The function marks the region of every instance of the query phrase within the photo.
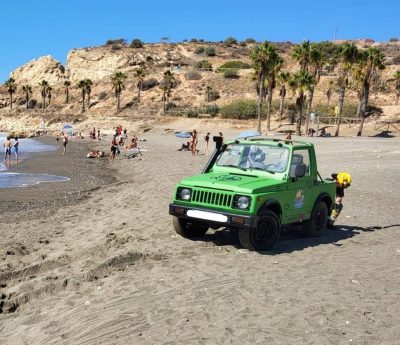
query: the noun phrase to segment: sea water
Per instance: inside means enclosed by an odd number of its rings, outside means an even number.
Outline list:
[[[66,181],[70,180],[66,177],[53,175],[43,174],[16,173],[12,172],[6,172],[7,168],[4,162],[4,150],[2,145],[6,137],[6,133],[0,133],[0,144],[2,149],[0,156],[0,188],[25,187],[38,184],[42,182],[57,182]],[[19,159],[28,159],[30,153],[36,153],[56,150],[58,147],[54,145],[45,144],[33,139],[19,139],[19,152],[18,150]],[[13,149],[12,152],[12,159],[15,159],[15,154]],[[11,142],[14,142],[13,138]]]

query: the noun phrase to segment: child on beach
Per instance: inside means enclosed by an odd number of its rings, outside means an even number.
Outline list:
[[[333,180],[336,182],[336,198],[332,208],[332,212],[329,218],[328,223],[329,226],[332,227],[335,221],[338,217],[343,208],[342,201],[342,200],[344,196],[344,189],[350,187],[352,180],[352,179],[351,175],[345,172],[340,172],[342,173],[335,173],[331,175]]]

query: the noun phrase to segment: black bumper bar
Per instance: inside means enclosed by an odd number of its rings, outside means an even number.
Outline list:
[[[217,212],[213,210],[185,206],[173,204],[171,203],[169,206],[169,214],[177,217],[185,219],[196,220],[203,223],[217,225],[234,226],[238,226],[250,228],[256,228],[260,217],[254,216],[241,215],[223,212]],[[210,220],[195,218],[187,216],[187,210],[196,210],[210,212],[227,216],[227,222],[219,222]]]

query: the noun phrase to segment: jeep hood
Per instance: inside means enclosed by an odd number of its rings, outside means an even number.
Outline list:
[[[240,174],[218,173],[207,173],[192,176],[181,180],[180,184],[183,185],[193,187],[198,187],[230,191],[247,194],[258,193],[275,190],[274,186],[282,184],[282,180],[275,179],[264,176],[262,177],[252,175]]]

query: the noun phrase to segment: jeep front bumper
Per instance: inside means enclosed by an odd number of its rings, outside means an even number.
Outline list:
[[[207,224],[219,226],[236,226],[249,228],[253,228],[257,227],[259,217],[255,215],[256,216],[241,215],[224,212],[217,212],[213,210],[185,206],[173,204],[169,204],[169,214],[181,218],[191,220],[195,220]]]

